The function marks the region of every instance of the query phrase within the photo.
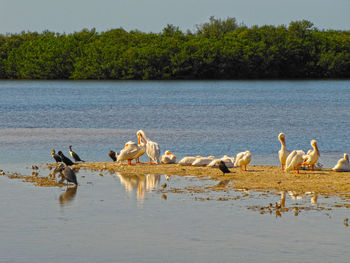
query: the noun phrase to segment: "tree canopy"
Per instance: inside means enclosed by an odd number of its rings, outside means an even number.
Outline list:
[[[46,31],[41,33],[33,32],[23,32],[19,34],[0,35],[0,79],[87,79],[144,80],[207,79],[267,79],[328,78],[350,78],[350,31],[318,30],[309,20],[293,21],[287,26],[252,26],[238,25],[235,18],[217,19],[211,16],[208,22],[196,26],[195,32],[182,32],[177,26],[168,25],[159,33],[146,33],[135,30],[128,32],[122,28],[113,29],[99,34],[94,28],[68,34],[62,34]]]

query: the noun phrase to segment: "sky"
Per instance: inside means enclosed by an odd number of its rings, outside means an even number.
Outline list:
[[[248,26],[259,25],[287,25],[292,21],[307,20],[313,23],[316,28],[321,29],[350,30],[350,0],[170,0],[65,0],[0,0],[0,34],[13,33],[18,33],[22,31],[34,31],[41,32],[46,30],[63,33],[71,33],[85,29],[96,28],[97,31],[101,32],[120,27],[128,31],[136,29],[145,32],[160,32],[169,24],[177,26],[183,31],[190,30],[195,31],[196,26],[209,21],[210,16],[220,19],[225,19],[229,17],[235,17],[238,23],[243,23]]]

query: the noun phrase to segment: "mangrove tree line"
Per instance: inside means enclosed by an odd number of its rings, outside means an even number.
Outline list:
[[[121,28],[99,33],[95,29],[66,34],[55,33],[50,31],[0,35],[0,79],[109,79],[124,80],[155,79],[159,80],[178,79],[260,79],[264,78],[275,79],[314,78],[350,78],[350,31],[319,30],[310,22],[305,20],[292,22],[287,26],[255,26],[249,27],[237,23],[235,18],[219,19],[211,17],[208,22],[197,26],[194,31],[183,32],[175,25],[168,25],[159,33],[146,33],[135,30],[128,32]]]

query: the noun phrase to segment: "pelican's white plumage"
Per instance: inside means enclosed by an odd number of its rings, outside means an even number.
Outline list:
[[[210,162],[214,160],[215,157],[213,156],[207,156],[209,157],[204,157],[196,158],[192,164],[192,166],[207,166]]]
[[[285,167],[285,172],[293,170],[294,172],[297,171],[298,175],[300,167],[304,160],[305,152],[301,150],[293,150],[288,156],[286,160]]]
[[[172,164],[176,163],[176,157],[173,153],[168,150],[166,150],[164,154],[161,158],[161,162],[165,164]]]
[[[348,154],[344,153],[344,157],[339,160],[338,161],[336,165],[332,168],[333,171],[340,172],[348,172],[350,171],[350,167],[349,158]]]
[[[285,135],[284,133],[280,133],[278,137],[278,138],[281,143],[281,148],[278,153],[280,162],[282,167],[282,170],[284,170],[284,168],[286,161],[287,158],[290,153],[291,152],[287,150],[285,140]]]
[[[139,147],[138,153],[137,153],[134,158],[136,159],[136,163],[140,163],[139,161],[139,157],[141,157],[144,153],[145,155],[146,149],[146,144],[141,138],[137,132],[138,143],[138,147]]]
[[[248,151],[238,153],[236,156],[236,158],[235,162],[234,167],[238,167],[239,166],[241,170],[243,170],[243,166],[245,171],[246,171],[246,167],[251,161],[251,152],[247,150]]]
[[[150,159],[150,164],[152,164],[152,159],[156,164],[160,164],[161,160],[160,159],[160,149],[158,143],[152,141],[148,138],[143,130],[139,130],[137,133],[138,136],[141,136],[141,140],[145,140],[146,148],[146,152]]]
[[[225,155],[221,158],[212,160],[207,166],[210,167],[217,167],[220,161],[223,161],[225,164],[227,168],[233,168],[234,166],[234,157],[230,157],[226,155]]]
[[[185,156],[187,157],[183,157],[178,163],[180,165],[191,165],[197,158],[201,158],[201,156]]]
[[[128,141],[125,145],[125,147],[121,150],[119,156],[118,154],[117,160],[118,162],[122,162],[126,160],[127,160],[129,165],[131,164],[131,160],[134,159],[135,159],[135,157],[138,153],[140,149],[139,150],[138,144],[132,141]]]
[[[314,171],[315,163],[316,165],[320,155],[316,140],[311,140],[310,144],[314,148],[310,151],[307,152],[309,153],[304,156],[304,165],[307,165],[312,167],[312,171],[313,169]]]

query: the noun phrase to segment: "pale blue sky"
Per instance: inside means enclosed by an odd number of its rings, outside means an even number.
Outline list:
[[[238,21],[250,26],[255,25],[287,25],[292,21],[305,19],[311,21],[318,29],[331,29],[350,30],[350,0],[171,0],[74,0],[0,0],[0,33],[15,33],[25,30],[42,32],[44,30],[69,33],[86,28],[90,29],[94,27],[99,31],[106,31],[110,29],[122,27],[127,30],[137,29],[146,32],[160,32],[168,24],[178,25],[183,32],[189,29],[194,32],[195,25],[207,22],[210,16],[223,19],[234,16]]]

